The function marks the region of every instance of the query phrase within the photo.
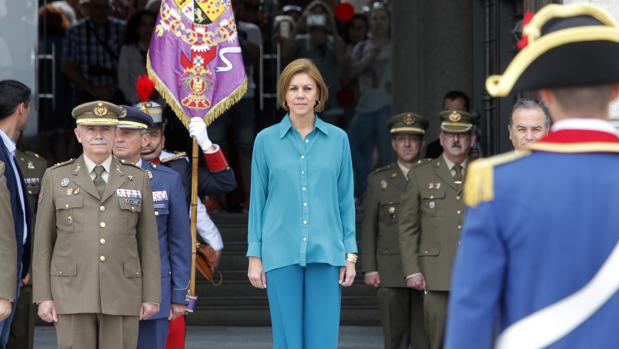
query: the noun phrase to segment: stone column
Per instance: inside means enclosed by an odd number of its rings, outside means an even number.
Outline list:
[[[392,1],[392,34],[394,65],[394,112],[410,111],[419,113],[430,120],[430,129],[426,138],[428,143],[437,137],[439,126],[438,113],[441,108],[442,97],[449,90],[462,90],[473,99],[473,7],[470,1],[436,0],[429,1],[419,0]]]

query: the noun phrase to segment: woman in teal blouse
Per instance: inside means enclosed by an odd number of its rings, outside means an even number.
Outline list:
[[[249,257],[248,277],[254,287],[267,289],[273,330],[274,345],[276,349],[322,349],[337,348],[341,299],[341,286],[348,287],[354,282],[357,247],[356,246],[352,165],[348,138],[344,131],[321,120],[315,113],[322,110],[328,98],[328,91],[320,72],[309,59],[299,59],[290,63],[282,72],[277,88],[278,100],[287,112],[281,122],[263,130],[256,137],[253,150],[247,257]]]

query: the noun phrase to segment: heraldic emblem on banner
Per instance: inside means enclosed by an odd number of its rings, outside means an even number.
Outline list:
[[[155,82],[157,89],[186,126],[190,117],[202,117],[208,125],[227,109],[239,100],[247,89],[247,81],[230,0],[164,0],[162,3],[147,58],[147,70],[149,75]]]

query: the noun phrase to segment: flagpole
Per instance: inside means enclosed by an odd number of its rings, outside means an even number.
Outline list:
[[[197,240],[196,236],[197,230],[197,216],[198,184],[198,166],[199,148],[195,138],[192,141],[192,161],[191,204],[191,224],[190,224],[192,240],[192,262],[190,284],[190,296],[194,297],[196,296],[195,287],[196,267],[195,269],[196,257],[196,250]]]

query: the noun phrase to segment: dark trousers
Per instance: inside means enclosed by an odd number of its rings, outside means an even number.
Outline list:
[[[167,341],[169,325],[169,321],[166,317],[161,319],[145,320],[139,322],[138,349],[164,349]]]
[[[423,293],[409,288],[399,287],[400,288],[380,287],[377,293],[380,315],[384,333],[384,348],[389,349],[408,349],[409,347],[413,349],[427,349],[429,345],[424,323],[423,297]]]
[[[7,349],[33,349],[34,333],[34,327],[36,318],[35,307],[32,301],[32,285],[22,286],[20,293],[20,296],[17,302],[9,336],[9,340],[7,344]]]
[[[445,334],[447,315],[449,292],[447,291],[429,291],[424,296],[423,302],[424,312],[424,320],[429,339],[431,349],[442,349],[443,347]]]

